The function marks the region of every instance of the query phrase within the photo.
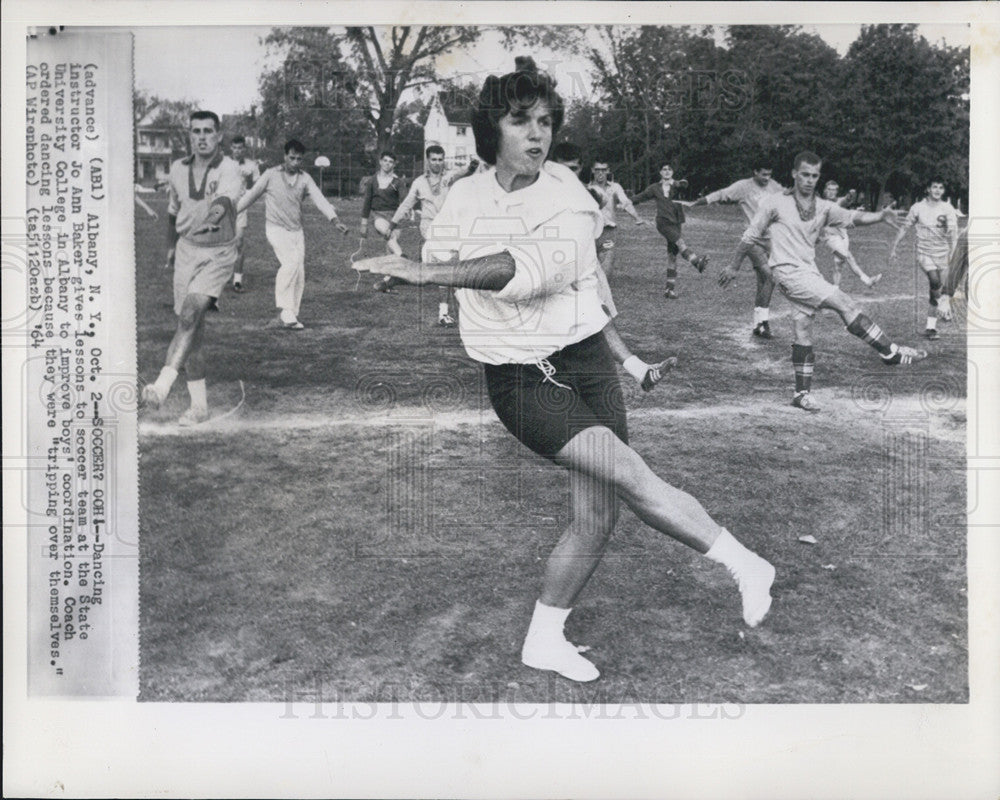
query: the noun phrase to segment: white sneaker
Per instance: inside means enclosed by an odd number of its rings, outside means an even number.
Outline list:
[[[530,636],[525,639],[521,655],[522,664],[535,669],[554,671],[566,678],[579,682],[589,682],[598,678],[601,674],[594,664],[582,656],[576,647],[564,639],[543,641],[540,637]]]
[[[735,574],[742,597],[743,618],[748,627],[756,627],[764,618],[770,609],[772,602],[770,591],[776,574],[775,567],[762,558],[757,557],[756,562],[741,567],[739,574]]]
[[[178,420],[178,424],[183,427],[189,427],[199,425],[209,420],[209,413],[207,408],[201,408],[191,407],[181,415]]]

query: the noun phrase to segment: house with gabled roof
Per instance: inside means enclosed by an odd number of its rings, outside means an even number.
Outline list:
[[[446,169],[465,168],[475,155],[475,144],[471,123],[472,104],[471,100],[458,92],[441,91],[435,94],[431,102],[424,128],[424,150],[433,143],[444,147],[446,159]]]

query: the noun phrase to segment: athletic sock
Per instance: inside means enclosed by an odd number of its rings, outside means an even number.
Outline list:
[[[859,313],[857,317],[847,326],[847,330],[870,345],[882,355],[887,357],[893,353],[891,341],[877,324],[872,321],[864,313]]]
[[[447,302],[439,302],[439,317],[443,317],[449,315],[449,307]]]
[[[677,273],[676,265],[673,264],[668,266],[666,272],[666,285],[665,287],[666,291],[674,291],[676,283]]]
[[[641,384],[651,366],[637,356],[632,355],[623,362],[623,368]]]
[[[795,374],[795,393],[810,391],[815,359],[813,349],[811,345],[792,344],[792,361]]]
[[[165,399],[168,395],[174,382],[178,375],[178,371],[170,366],[164,366],[154,384],[154,388],[157,394],[161,399]]]
[[[759,312],[759,316],[758,323],[769,322],[769,307],[756,307],[754,312]]]
[[[192,380],[187,381],[187,387],[190,398],[192,408],[203,410],[207,410],[207,389],[206,380],[204,379]]]
[[[698,258],[698,254],[689,247],[684,247],[686,248],[679,254],[688,261],[691,262]]]
[[[771,605],[770,589],[773,583],[775,575],[774,567],[767,561],[738,542],[724,527],[705,556],[710,559],[725,566],[737,581],[741,593],[743,617],[745,622],[752,627],[756,626],[766,615]]]
[[[937,326],[937,317],[934,315],[929,315],[927,319],[926,330],[936,330]]]
[[[565,622],[572,609],[565,609],[549,606],[537,600],[526,638],[533,637],[539,637],[545,640],[565,640],[564,631]]]
[[[242,273],[234,273],[233,278],[233,283],[242,283],[243,277]]]

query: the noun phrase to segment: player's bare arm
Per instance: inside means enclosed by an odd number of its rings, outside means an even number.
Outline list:
[[[358,261],[353,265],[355,269],[386,275],[413,285],[435,285],[498,291],[504,288],[515,275],[515,262],[509,252],[498,253],[463,261],[456,260],[433,263],[423,263],[392,254]]]

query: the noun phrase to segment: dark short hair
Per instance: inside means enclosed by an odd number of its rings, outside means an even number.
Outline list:
[[[759,156],[752,161],[752,171],[755,172],[763,170],[768,170],[773,172],[773,169],[769,161],[763,156]]]
[[[552,159],[559,162],[578,161],[582,162],[583,156],[581,148],[574,143],[565,141],[557,144],[553,149],[551,155]]]
[[[543,72],[539,72],[532,57],[516,57],[514,71],[499,77],[491,75],[485,81],[472,114],[472,125],[477,154],[486,164],[495,165],[500,138],[499,129],[499,120],[513,111],[531,108],[536,102],[543,101],[548,105],[552,120],[552,135],[556,135],[562,124],[564,116],[564,102],[555,90],[555,81]]]
[[[818,155],[810,151],[800,151],[795,157],[793,165],[793,169],[798,170],[801,164],[805,163],[811,165],[822,165],[822,158]]]
[[[382,158],[389,157],[396,161],[396,157],[394,153],[388,150],[385,150],[380,153],[380,159]]]
[[[289,139],[284,146],[284,153],[287,154],[293,151],[298,153],[304,155],[306,151],[305,145],[296,139]]]
[[[935,183],[939,183],[943,186],[946,186],[946,182],[942,176],[938,175],[933,175],[927,183],[927,189],[931,185]]]
[[[231,143],[233,145],[245,145],[246,141],[245,137],[242,135],[237,135],[232,138]]]
[[[839,188],[840,184],[835,179],[830,179],[825,182],[823,187],[824,191],[831,186],[835,186]],[[811,163],[813,162],[808,162]]]
[[[191,113],[189,119],[189,123],[199,120],[212,120],[216,131],[221,131],[221,121],[217,114],[211,111],[205,110],[198,110]]]
[[[445,155],[445,151],[443,147],[439,145],[433,144],[426,148],[425,153],[425,157],[429,158],[431,155],[436,154],[443,156]]]

